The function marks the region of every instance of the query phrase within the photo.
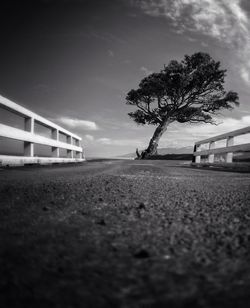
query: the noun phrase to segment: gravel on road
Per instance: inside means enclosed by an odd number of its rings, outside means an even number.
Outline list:
[[[96,160],[73,166],[24,167],[0,170],[0,307],[6,308],[19,307],[123,307],[250,307],[250,174],[190,168],[187,162],[165,161]]]

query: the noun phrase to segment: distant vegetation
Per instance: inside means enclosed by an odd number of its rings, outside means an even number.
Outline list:
[[[166,154],[164,155],[152,155],[147,158],[147,159],[158,160],[183,160],[190,161],[191,163],[193,156],[192,154]]]

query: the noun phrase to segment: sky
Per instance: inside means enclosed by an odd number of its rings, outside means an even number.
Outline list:
[[[132,89],[137,88],[141,79],[153,72],[158,72],[173,59],[182,60],[185,54],[190,55],[198,51],[207,52],[227,70],[225,89],[239,92],[240,106],[231,112],[225,111],[217,120],[220,125],[215,126],[208,124],[172,124],[160,140],[160,147],[175,147],[192,146],[196,141],[250,125],[250,2],[246,0],[90,0],[42,0],[24,1],[7,0],[0,3],[0,34],[1,38],[0,61],[0,94],[49,119],[82,137],[82,144],[88,156],[113,156],[134,152],[137,147],[141,150],[145,148],[155,128],[154,126],[137,126],[127,115],[134,108],[125,104],[126,94]]]

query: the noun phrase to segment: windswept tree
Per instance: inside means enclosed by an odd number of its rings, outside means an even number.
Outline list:
[[[143,79],[140,83],[138,89],[129,91],[126,98],[126,104],[136,106],[136,110],[127,114],[138,124],[145,125],[155,125],[156,128],[147,148],[141,154],[140,158],[146,158],[149,156],[157,154],[157,149],[159,141],[161,137],[171,123],[176,122],[183,123],[187,122],[192,123],[205,123],[216,124],[214,118],[222,109],[227,109],[232,110],[234,107],[239,105],[239,98],[237,93],[232,91],[226,92],[224,88],[224,81],[227,71],[220,68],[220,62],[216,62],[206,53],[199,52],[189,56],[187,54],[181,62],[173,60],[158,73],[153,73]]]

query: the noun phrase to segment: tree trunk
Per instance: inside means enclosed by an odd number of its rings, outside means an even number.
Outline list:
[[[138,148],[136,150],[137,159],[140,159],[140,154]]]
[[[146,150],[144,150],[141,154],[141,159],[145,159],[150,156],[155,155],[157,155],[157,149],[159,141],[165,131],[166,131],[169,124],[169,122],[167,121],[165,122],[164,122],[157,127],[152,137]]]

